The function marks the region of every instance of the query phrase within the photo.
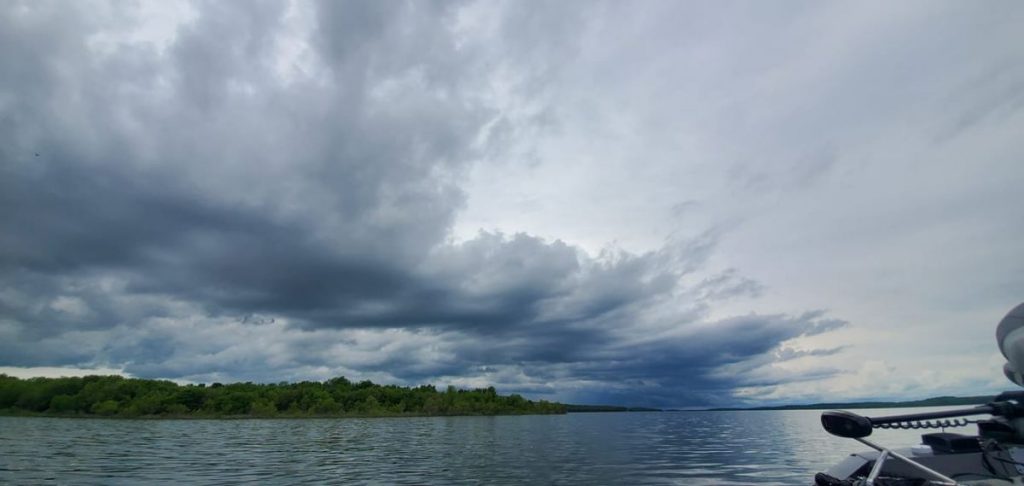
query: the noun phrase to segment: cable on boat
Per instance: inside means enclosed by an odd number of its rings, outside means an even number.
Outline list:
[[[913,421],[873,424],[873,428],[888,429],[901,429],[905,430],[928,429],[940,429],[962,427],[966,426],[970,424],[977,423],[977,421],[965,419],[954,419],[952,420],[922,421]]]

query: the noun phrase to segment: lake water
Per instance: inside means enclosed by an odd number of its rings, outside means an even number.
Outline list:
[[[314,482],[357,484],[744,484],[808,485],[814,474],[864,446],[853,441],[830,436],[819,427],[820,411],[746,411],[724,412],[605,413],[534,416],[276,420],[121,420],[0,417],[0,483],[25,484],[230,484],[248,482],[267,484],[303,484]],[[882,430],[872,435],[877,441],[890,446],[915,444],[920,432]],[[859,411],[870,416],[894,411]]]

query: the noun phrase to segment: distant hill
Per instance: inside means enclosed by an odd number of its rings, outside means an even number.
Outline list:
[[[571,413],[611,412],[659,412],[663,410],[655,408],[639,407],[609,406],[610,405],[590,405],[568,404],[566,406],[566,412]]]
[[[734,407],[702,409],[706,411],[732,411],[755,410],[810,410],[835,409],[896,408],[969,405],[982,404],[995,400],[995,395],[958,397],[949,396],[935,397],[920,400],[908,401],[880,401],[858,402],[834,402],[793,405],[754,407]]]

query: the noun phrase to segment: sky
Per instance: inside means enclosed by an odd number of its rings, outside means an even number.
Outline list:
[[[659,407],[750,405],[983,394],[1014,387],[1002,375],[994,327],[1024,296],[1024,5],[1020,2],[811,2],[392,1],[62,2],[14,0],[0,6],[0,371],[17,377],[109,373],[193,383],[322,380],[336,376],[392,384],[495,388],[534,399]]]

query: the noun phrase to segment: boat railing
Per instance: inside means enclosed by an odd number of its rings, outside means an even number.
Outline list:
[[[874,464],[870,472],[865,481],[865,486],[874,486],[875,482],[882,470],[885,462],[890,457],[897,459],[912,467],[917,469],[926,475],[932,478],[932,484],[939,485],[949,485],[956,486],[958,482],[908,457],[874,443],[863,438],[853,438],[867,446],[880,452],[879,456],[875,460]]]

